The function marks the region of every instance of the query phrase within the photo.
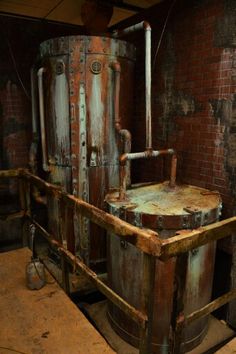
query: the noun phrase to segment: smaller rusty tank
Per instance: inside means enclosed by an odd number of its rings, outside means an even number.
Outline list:
[[[118,192],[109,193],[106,198],[110,213],[137,226],[154,230],[164,239],[175,235],[177,230],[192,229],[218,221],[221,205],[221,200],[219,195],[208,190],[189,185],[180,185],[173,188],[169,188],[169,181],[164,183],[133,186],[131,189],[127,190],[127,201],[118,201]],[[136,308],[142,310],[144,306],[141,295],[142,283],[142,270],[143,254],[132,245],[120,240],[118,236],[112,234],[110,238],[108,251],[109,257],[108,275],[111,288]],[[175,278],[175,271],[176,257],[164,262],[156,260],[155,298],[153,328],[153,338],[152,342],[153,352],[159,354],[168,353],[168,346],[174,295],[178,282]],[[215,242],[211,243],[189,252],[185,306],[184,311],[186,315],[207,304],[211,299],[215,252]],[[113,304],[109,302],[108,317],[112,326],[119,335],[135,346],[139,346],[139,330],[137,325]],[[189,351],[200,343],[206,333],[208,324],[208,317],[196,321],[185,329],[184,336],[183,351]]]

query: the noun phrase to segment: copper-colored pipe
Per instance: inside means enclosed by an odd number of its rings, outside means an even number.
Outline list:
[[[120,180],[119,199],[122,200],[126,199],[127,177],[127,169],[128,171],[127,163],[129,160],[140,159],[154,158],[162,155],[171,154],[172,156],[171,166],[170,187],[174,187],[176,179],[176,173],[177,159],[175,151],[173,149],[161,150],[156,150],[156,151],[152,149],[152,128],[151,105],[151,27],[149,23],[145,21],[139,23],[121,30],[118,30],[113,33],[113,36],[117,38],[142,29],[145,31],[145,95],[146,117],[146,147],[145,151],[136,153],[130,153],[131,150],[127,151],[122,155],[120,157]],[[116,80],[115,84],[117,97],[116,95],[115,100],[115,119],[116,129],[121,132],[119,112],[119,95],[118,93],[120,89],[120,73],[121,71],[119,63],[113,63],[111,66],[115,73]],[[131,145],[131,136],[130,138],[130,147]],[[129,138],[126,139],[129,141]]]
[[[126,165],[128,160],[142,159],[155,158],[162,155],[172,155],[171,168],[171,173],[169,186],[172,188],[175,187],[176,175],[177,158],[176,153],[174,149],[166,149],[164,150],[151,150],[153,151],[147,150],[142,152],[132,153],[126,153],[120,156],[120,181],[119,196],[119,200],[124,200],[127,198],[126,193],[127,180],[126,169]]]
[[[114,86],[115,86],[114,93],[114,104],[115,128],[116,130],[123,139],[124,143],[124,150],[123,148],[124,153],[130,153],[131,149],[131,133],[126,129],[122,129],[120,115],[120,81],[121,67],[119,62],[115,61],[110,64],[111,69],[113,70],[115,75]],[[130,181],[130,175],[129,170],[130,170],[129,166],[126,166],[126,172],[127,180]]]
[[[169,185],[172,189],[173,188],[175,187],[176,179],[177,162],[177,157],[175,153],[172,156],[171,162],[171,166],[170,181]]]

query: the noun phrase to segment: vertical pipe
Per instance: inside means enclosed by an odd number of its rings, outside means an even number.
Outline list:
[[[114,38],[120,37],[139,30],[144,29],[145,33],[145,103],[146,109],[145,107],[146,113],[145,111],[146,119],[146,150],[152,150],[152,128],[151,105],[151,27],[149,23],[145,21],[139,23],[122,30],[118,30],[113,33]]]
[[[29,164],[33,173],[36,173],[37,168],[37,164],[36,160],[38,147],[38,137],[37,116],[37,111],[38,111],[36,95],[36,73],[34,67],[32,67],[31,70],[31,92],[32,112],[32,142],[30,147],[29,156]]]
[[[177,158],[176,154],[174,154],[172,155],[171,164],[171,169],[170,178],[170,182],[169,184],[171,188],[174,188],[175,187],[176,179],[177,162]]]
[[[146,125],[146,150],[152,150],[152,128],[151,107],[151,28],[149,24],[145,23],[144,22],[145,28],[145,93]]]
[[[32,129],[33,135],[37,134],[38,131],[37,126],[37,114],[38,106],[37,108],[36,90],[36,74],[35,69],[33,66],[31,69],[31,74],[30,72],[31,78],[31,93],[32,111]]]
[[[131,136],[130,132],[126,129],[122,129],[121,125],[120,112],[120,84],[121,68],[120,63],[116,61],[117,62],[113,62],[109,65],[114,72],[114,80],[115,78],[114,86],[115,90],[114,91],[114,108],[113,106],[114,112],[115,128],[123,140],[124,145],[122,154],[123,153],[130,153],[131,149]],[[130,184],[130,163],[127,163],[125,169],[126,167],[126,177],[127,175],[126,182],[129,186]]]
[[[44,105],[43,85],[43,74],[45,71],[45,67],[44,69],[43,67],[39,69],[37,74],[38,76],[38,81],[39,99],[39,103],[40,123],[41,139],[42,151],[43,167],[44,171],[48,172],[49,170],[49,168],[47,160],[46,138],[45,124]]]

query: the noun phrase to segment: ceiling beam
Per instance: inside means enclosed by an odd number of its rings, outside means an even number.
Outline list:
[[[145,8],[143,7],[137,6],[130,4],[123,2],[125,1],[119,0],[99,0],[100,3],[103,3],[113,5],[113,6],[118,8],[127,10],[135,12],[139,12],[143,10]]]
[[[109,27],[109,31],[113,31],[114,30],[124,28],[131,25],[135,24],[143,20],[147,20],[148,18],[153,16],[158,13],[159,14],[163,14],[164,17],[166,13],[166,9],[171,5],[174,0],[158,0],[160,1],[156,4],[147,8],[142,8],[142,10],[135,14],[120,22]]]

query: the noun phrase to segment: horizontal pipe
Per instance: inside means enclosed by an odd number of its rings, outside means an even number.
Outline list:
[[[143,159],[154,158],[160,156],[160,155],[175,154],[175,151],[172,149],[168,149],[164,150],[147,150],[142,152],[132,153],[123,154],[120,158],[120,164],[124,164],[127,162],[125,161],[132,160]]]
[[[176,172],[177,160],[176,153],[174,149],[167,149],[163,150],[147,150],[142,152],[132,153],[126,153],[120,156],[120,160],[119,158],[120,164],[119,174],[120,179],[119,196],[119,200],[124,202],[127,198],[126,192],[127,186],[127,171],[126,167],[127,161],[131,160],[142,159],[146,159],[155,158],[162,155],[173,155],[171,162],[171,173],[169,186],[172,188],[175,187],[176,176]]]
[[[113,31],[112,35],[114,36],[112,37],[119,38],[125,36],[129,34],[137,31],[149,29],[151,28],[149,23],[145,21],[141,21],[141,22],[134,25],[128,27],[124,29],[118,30]]]
[[[67,261],[74,267],[75,267],[94,284],[98,289],[100,291],[121,310],[142,327],[145,328],[147,321],[147,316],[133,307],[110,288],[101,280],[95,272],[94,272],[80,260],[75,256],[71,252],[65,248],[50,234],[39,224],[32,218],[29,218],[34,225],[41,234],[49,241],[52,246],[56,247],[61,254],[66,257]]]

